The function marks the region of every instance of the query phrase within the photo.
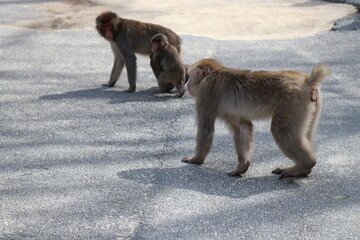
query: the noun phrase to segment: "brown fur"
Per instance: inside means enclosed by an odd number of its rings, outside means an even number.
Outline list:
[[[168,42],[168,40],[166,36],[162,34],[156,34],[151,40],[153,53],[150,57],[150,64],[156,77],[158,81],[158,85],[161,92],[169,92],[174,86],[178,89],[178,94],[176,94],[176,97],[182,97],[185,91],[184,89],[185,77],[185,67],[176,48]]]
[[[272,173],[280,175],[280,179],[288,177],[305,176],[310,173],[316,162],[314,152],[314,135],[321,111],[322,101],[320,90],[321,83],[330,73],[330,68],[324,64],[317,65],[310,75],[294,71],[260,71],[238,70],[225,67],[213,59],[204,59],[193,65],[188,71],[190,78],[186,86],[191,94],[196,97],[197,127],[198,126],[196,156],[182,159],[185,162],[199,164],[203,163],[211,147],[214,130],[215,119],[220,118],[228,125],[233,134],[238,156],[238,167],[228,175],[239,176],[247,171],[250,164],[250,158],[253,148],[253,129],[252,120],[267,118],[272,118],[271,131],[276,142],[284,154],[296,163],[291,168],[277,168]],[[311,93],[313,89],[318,93],[316,102],[312,102]]]
[[[181,40],[179,36],[171,30],[163,26],[149,23],[146,23],[134,20],[126,19],[118,17],[116,13],[110,12],[105,12],[96,17],[96,29],[100,35],[110,42],[112,50],[114,54],[114,62],[109,82],[105,86],[113,87],[120,76],[125,65],[128,74],[129,88],[126,92],[132,92],[136,90],[136,57],[135,53],[146,55],[151,55],[151,38],[156,34],[161,33],[167,36],[170,43],[180,52],[181,50]],[[110,25],[107,31],[111,33],[112,36],[108,39],[105,34],[105,25]]]

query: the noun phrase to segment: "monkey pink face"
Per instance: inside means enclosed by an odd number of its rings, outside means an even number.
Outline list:
[[[113,28],[111,23],[106,23],[108,24],[103,24],[102,27],[102,31],[103,29],[105,39],[106,39],[110,41],[114,40],[113,39]]]
[[[158,51],[158,47],[159,47],[157,43],[153,42],[152,45],[151,49],[152,53],[156,53]]]
[[[185,89],[188,91],[191,96],[196,97],[197,93],[197,88],[201,81],[209,74],[209,70],[207,68],[199,67],[192,67],[188,69],[189,80],[188,81],[185,85]]]
[[[151,44],[152,48],[151,49],[152,53],[160,52],[169,45],[168,40],[166,36],[162,34],[157,34],[151,38]]]

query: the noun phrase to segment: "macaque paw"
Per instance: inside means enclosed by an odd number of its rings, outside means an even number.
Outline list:
[[[186,90],[184,90],[180,92],[175,95],[176,98],[180,98],[184,95],[185,91]]]
[[[123,92],[129,93],[137,91],[133,88],[130,88],[126,90],[123,90]]]
[[[242,177],[242,175],[246,173],[250,165],[250,161],[246,161],[245,163],[239,163],[236,169],[233,171],[227,174],[230,176],[235,177]]]
[[[293,167],[294,168],[278,168],[272,171],[273,174],[275,174],[279,175],[279,180],[280,180],[291,177],[305,177],[309,174],[311,173],[311,169],[301,169]]]
[[[286,170],[283,168],[277,168],[273,170],[272,173],[278,175],[279,175]]]
[[[198,158],[194,157],[186,157],[181,160],[181,161],[187,163],[195,164],[199,164],[199,165],[203,164],[204,161]]]
[[[160,93],[160,88],[158,87],[152,87],[148,90],[150,90],[150,92],[155,93]]]
[[[107,84],[102,84],[102,86],[107,87],[113,87],[114,85],[115,84],[111,84],[105,83]]]
[[[239,178],[243,177],[243,175],[239,173],[235,170],[233,171],[228,173],[228,176],[233,177],[239,177]]]

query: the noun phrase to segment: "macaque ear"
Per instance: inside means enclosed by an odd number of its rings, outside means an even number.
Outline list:
[[[209,69],[205,68],[198,68],[198,73],[201,78],[202,78],[206,77],[209,73]]]

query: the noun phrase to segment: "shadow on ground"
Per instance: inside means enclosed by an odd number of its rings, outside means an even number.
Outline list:
[[[296,179],[281,181],[277,181],[277,176],[270,174],[266,176],[246,178],[232,177],[227,176],[223,171],[221,171],[202,166],[192,165],[188,165],[184,163],[184,166],[171,168],[156,168],[140,169],[124,171],[118,173],[118,177],[122,179],[132,180],[141,184],[147,184],[158,185],[173,189],[185,189],[203,193],[209,195],[224,196],[234,198],[245,198],[254,194],[258,194],[265,192],[277,190],[292,189],[298,188],[299,184]],[[269,184],[263,184],[267,182]]]
[[[107,87],[99,87],[97,88],[89,89],[73,91],[58,94],[54,94],[44,95],[39,97],[40,100],[52,100],[75,99],[85,99],[89,98],[92,99],[101,98],[106,99],[110,99],[110,104],[116,104],[128,102],[140,102],[144,101],[149,102],[162,102],[171,100],[175,100],[174,93],[155,94],[150,90],[143,90],[131,93],[128,93],[111,88]]]

